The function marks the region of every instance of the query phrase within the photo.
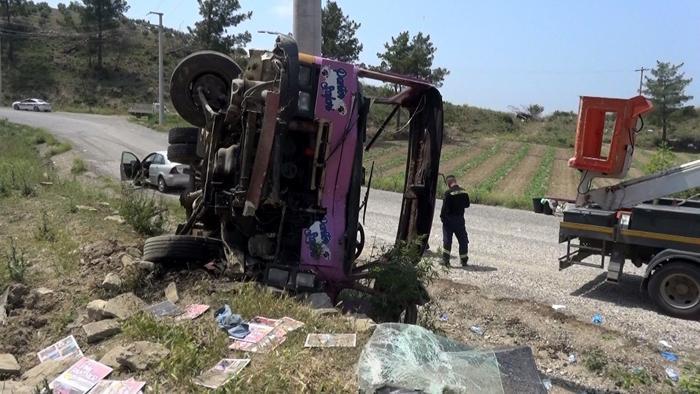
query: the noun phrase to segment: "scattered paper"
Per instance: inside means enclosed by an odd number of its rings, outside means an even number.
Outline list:
[[[50,383],[50,387],[54,394],[58,393],[63,394],[79,394],[86,393],[95,385],[107,376],[112,372],[112,368],[84,356]]]
[[[132,378],[123,381],[109,380],[103,380],[99,382],[90,390],[89,394],[138,394],[145,385],[145,382],[136,380]]]
[[[562,309],[565,309],[566,307],[565,305],[557,304],[553,304],[552,307],[555,311],[558,311]]]
[[[204,313],[210,308],[209,305],[201,304],[192,304],[185,307],[185,310],[183,314],[177,317],[177,320],[191,320],[195,319],[200,316]]]
[[[281,319],[282,323],[281,326],[283,330],[287,333],[294,331],[304,326],[306,324],[304,323],[296,320],[289,317],[284,317]]]
[[[672,346],[668,341],[664,340],[659,340],[659,343],[663,348],[668,349],[672,349]]]
[[[267,335],[274,329],[274,327],[263,324],[254,323],[250,323],[248,328],[250,332],[248,335],[243,338],[236,340],[245,342],[254,343],[254,344],[258,343]]]
[[[41,363],[47,360],[61,360],[73,356],[83,356],[83,354],[73,335],[70,335],[49,346],[37,353],[37,355]]]
[[[274,328],[280,324],[281,324],[281,320],[279,319],[272,319],[265,317],[259,316],[257,316],[250,320],[250,323],[259,324],[269,326]]]
[[[308,334],[304,347],[321,347],[325,348],[330,347],[356,347],[356,333],[351,334]]]
[[[304,323],[288,317],[284,317],[280,319],[274,319],[258,316],[250,320],[250,326],[263,326],[272,327],[272,330],[262,337],[258,342],[237,340],[230,345],[229,349],[233,350],[256,353],[267,353],[273,350],[286,341],[286,334],[304,326]],[[252,327],[250,333],[257,332],[259,329],[261,333],[267,330],[266,328]]]
[[[170,301],[167,300],[148,306],[145,310],[159,317],[164,317],[181,315],[183,313],[181,309]]]
[[[213,389],[216,389],[225,384],[238,374],[239,372],[249,364],[250,359],[223,359],[212,368],[204,372],[194,379],[194,382],[199,385]]]

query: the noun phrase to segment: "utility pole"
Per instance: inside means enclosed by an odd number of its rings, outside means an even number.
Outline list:
[[[2,80],[2,38],[3,32],[0,32],[0,106],[2,106],[4,101],[3,99]]]
[[[163,14],[162,12],[154,12],[152,11],[147,14],[153,14],[158,15],[159,19],[158,44],[158,63],[159,61],[158,70],[158,115],[159,123],[161,126],[164,122],[164,114],[163,91],[163,57],[162,34],[163,26],[162,22]]]
[[[644,70],[645,71],[647,71],[651,70],[649,68],[641,67],[640,69],[636,69],[635,72],[639,72],[640,74],[639,91],[639,95],[642,95],[643,81]]]
[[[321,56],[321,0],[294,0],[293,5],[293,35],[298,44],[300,52],[317,56]]]

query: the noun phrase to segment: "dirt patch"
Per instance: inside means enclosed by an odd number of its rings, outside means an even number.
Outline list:
[[[438,323],[438,328],[450,337],[479,348],[496,348],[518,346],[531,346],[539,369],[555,386],[553,392],[627,391],[621,388],[616,373],[642,368],[650,377],[650,382],[627,388],[631,392],[663,392],[668,391],[662,359],[655,349],[623,334],[577,320],[563,313],[556,312],[549,306],[521,300],[488,298],[476,287],[441,279],[430,288],[431,295],[437,299],[438,313],[447,315],[447,321]],[[586,367],[586,360],[599,353],[606,367],[593,371]],[[469,329],[476,325],[483,331],[483,335],[476,334]]]
[[[530,148],[527,156],[520,162],[512,172],[498,183],[495,189],[507,195],[519,195],[524,192],[534,176],[539,167],[539,164],[544,154],[546,147],[542,145],[535,145]]]

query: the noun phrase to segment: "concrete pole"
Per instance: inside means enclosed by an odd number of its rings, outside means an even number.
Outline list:
[[[300,52],[318,56],[321,56],[321,0],[294,0],[293,5],[293,35],[298,44]]]
[[[162,23],[163,13],[159,12],[149,12],[149,14],[153,14],[158,15],[159,19],[158,44],[158,60],[159,64],[158,73],[158,111],[159,123],[161,126],[164,122],[164,114],[163,91],[163,56],[162,35],[163,25]]]

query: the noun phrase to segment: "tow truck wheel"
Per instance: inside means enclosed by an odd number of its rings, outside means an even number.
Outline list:
[[[650,296],[661,309],[666,313],[673,316],[685,318],[696,318],[700,317],[700,267],[696,264],[683,261],[672,261],[664,265],[656,272],[652,276],[649,282],[648,291]]]

